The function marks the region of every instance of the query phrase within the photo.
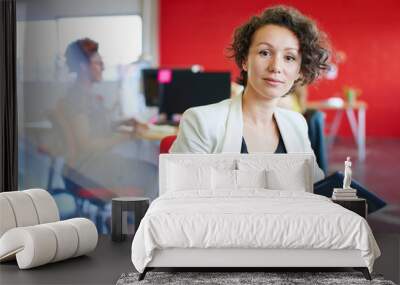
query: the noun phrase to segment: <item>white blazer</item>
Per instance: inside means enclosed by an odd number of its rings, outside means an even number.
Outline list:
[[[178,135],[170,150],[170,153],[240,153],[243,134],[242,96],[238,95],[232,99],[228,99],[214,104],[191,108],[184,112],[180,122]],[[276,121],[285,146],[288,153],[294,153],[298,152],[307,153],[313,153],[308,135],[308,129],[306,121],[302,115],[296,112],[276,107],[274,115]],[[324,178],[324,174],[317,164],[314,157],[314,182],[318,181]]]

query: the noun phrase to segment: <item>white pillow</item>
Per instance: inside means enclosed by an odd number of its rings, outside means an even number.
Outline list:
[[[220,169],[212,168],[212,188],[215,190],[221,189],[228,190],[233,191],[231,190],[236,190],[237,181],[236,176],[236,170],[228,169]]]
[[[301,167],[296,167],[290,170],[290,176],[288,176],[288,173],[276,170],[271,170],[267,171],[267,188],[273,190],[301,191],[306,192],[307,191],[306,187],[307,183],[306,178],[304,174],[304,169]]]
[[[268,159],[244,159],[238,160],[238,167],[240,170],[255,171],[265,169],[266,173],[267,189],[276,190],[303,191],[312,191],[312,187],[308,190],[311,182],[309,180],[310,168],[307,161],[288,156],[285,160],[276,156],[276,160],[272,157]]]
[[[267,188],[267,181],[266,170],[240,170],[218,169],[212,168],[212,188],[215,190],[231,190],[229,191],[237,190],[243,188]]]
[[[240,188],[268,188],[267,183],[267,172],[264,168],[264,170],[238,170],[236,171],[237,177],[237,187]]]
[[[167,187],[168,191],[178,191],[206,189],[211,189],[211,167],[203,166],[188,166],[180,164],[173,163],[169,163],[167,171]]]

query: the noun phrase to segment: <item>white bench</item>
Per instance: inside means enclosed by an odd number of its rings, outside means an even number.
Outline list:
[[[45,264],[83,255],[95,249],[98,239],[98,235],[96,227],[90,220],[83,218],[76,218],[63,221],[59,221],[59,211],[55,202],[51,195],[46,191],[42,189],[29,189],[31,190],[7,192],[0,193],[0,262],[16,259],[20,269],[26,269],[36,267]]]

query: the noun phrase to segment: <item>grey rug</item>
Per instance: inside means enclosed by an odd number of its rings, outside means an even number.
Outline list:
[[[327,285],[363,284],[396,285],[392,281],[384,280],[382,276],[372,274],[373,281],[366,280],[361,272],[148,272],[144,280],[138,281],[139,273],[130,273],[122,274],[116,285],[153,284],[170,284],[174,285],[199,284],[227,285],[236,284],[274,284],[290,285],[293,284],[329,284]]]

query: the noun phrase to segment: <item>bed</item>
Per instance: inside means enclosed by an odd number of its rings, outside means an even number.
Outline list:
[[[213,154],[207,155],[185,154],[160,154],[159,175],[160,196],[152,203],[136,232],[132,245],[132,262],[140,274],[139,279],[143,279],[147,271],[159,267],[233,267],[238,269],[260,267],[351,267],[361,270],[366,278],[370,280],[374,261],[380,254],[379,248],[365,219],[322,196],[313,194],[314,160],[312,154]]]

